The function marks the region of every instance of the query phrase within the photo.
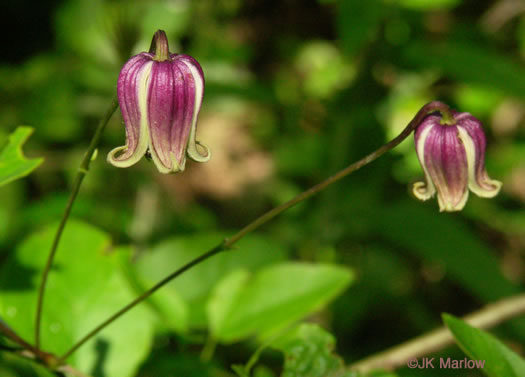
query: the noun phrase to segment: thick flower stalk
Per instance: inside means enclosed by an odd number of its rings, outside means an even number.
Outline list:
[[[199,63],[193,58],[187,55],[170,53],[166,34],[160,30],[154,35],[150,52],[143,52],[131,58],[123,67],[118,78],[117,94],[126,129],[126,145],[114,149],[107,155],[108,162],[117,167],[128,167],[136,163],[148,152],[160,173],[170,173],[185,170],[186,155],[194,161],[203,162],[209,160],[210,154],[208,147],[196,141],[196,126],[204,92],[204,75]]]
[[[470,190],[480,197],[489,198],[496,196],[501,188],[501,182],[490,179],[485,169],[484,159],[485,155],[486,141],[481,122],[469,113],[461,113],[453,111],[448,114],[444,112],[442,116],[434,115],[427,116],[415,130],[415,140],[417,155],[425,174],[425,182],[418,182],[413,185],[413,193],[419,200],[426,200],[437,194],[440,211],[459,211],[465,206]]]

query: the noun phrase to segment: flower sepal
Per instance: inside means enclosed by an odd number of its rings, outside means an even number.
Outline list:
[[[417,155],[425,174],[425,182],[416,182],[413,186],[413,193],[419,200],[428,200],[437,193],[437,197],[440,211],[450,212],[462,210],[466,204],[470,190],[478,196],[485,198],[491,198],[497,195],[501,189],[502,183],[496,180],[490,179],[485,168],[485,157],[486,141],[481,122],[469,113],[461,113],[453,111],[446,116],[428,115],[417,127],[415,133],[415,142]]]
[[[201,67],[195,59],[187,55],[170,53],[166,34],[160,30],[154,35],[150,52],[143,52],[131,58],[123,67],[118,78],[117,92],[120,106],[126,129],[126,145],[116,148],[109,152],[107,161],[117,167],[128,167],[134,165],[148,152],[160,173],[173,173],[185,170],[186,157],[198,162],[204,162],[210,160],[211,154],[207,146],[196,141],[196,127],[204,93],[204,75]]]

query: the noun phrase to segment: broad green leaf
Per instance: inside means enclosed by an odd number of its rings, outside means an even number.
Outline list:
[[[250,235],[239,242],[233,250],[223,252],[196,266],[179,277],[165,287],[160,296],[153,295],[151,299],[161,315],[165,320],[165,324],[176,331],[183,331],[193,327],[207,327],[205,306],[211,291],[218,281],[230,272],[242,268],[253,269],[283,260],[285,253],[281,246],[258,236]],[[193,259],[202,254],[219,243],[224,237],[217,233],[207,233],[169,239],[150,250],[144,252],[138,260],[134,268],[142,291]],[[180,316],[175,318],[174,314],[179,312]]]
[[[149,302],[160,317],[159,326],[179,332],[184,332],[188,330],[190,317],[190,306],[181,297],[176,291],[170,290],[162,289],[148,299],[148,304]]]
[[[472,361],[485,362],[481,370],[489,377],[521,377],[525,376],[525,360],[523,359],[490,334],[471,326],[459,319],[447,314],[443,314],[443,319],[446,325],[452,333],[459,346],[469,357]]]
[[[297,326],[272,344],[272,347],[282,351],[285,355],[285,362],[282,377],[315,377],[319,376],[330,377],[354,377],[355,373],[345,371],[342,359],[334,353],[335,343],[335,337],[319,326],[315,324],[304,323]]]
[[[93,227],[71,219],[66,226],[47,285],[42,322],[42,345],[44,349],[60,355],[88,332],[135,297],[123,272],[123,266],[130,254],[130,250],[125,248],[112,249],[108,235]],[[145,305],[133,309],[78,350],[68,361],[77,368],[96,377],[106,375],[121,377],[131,376],[149,352],[153,334],[153,317]],[[0,316],[24,338],[32,342],[37,288],[40,284],[41,274],[57,227],[51,227],[33,235],[20,245],[4,266],[0,276]]]
[[[207,308],[210,330],[212,334],[218,334],[228,321],[232,307],[233,307],[241,294],[246,283],[250,277],[250,273],[244,269],[240,269],[236,271],[233,271],[222,279],[216,287],[208,303]]]
[[[316,265],[304,263],[284,263],[267,267],[251,275],[242,271],[236,271],[225,277],[216,287],[208,305],[208,314],[212,333],[215,338],[223,342],[231,342],[253,335],[265,335],[302,318],[306,315],[318,310],[343,291],[353,279],[353,274],[349,269],[334,265]]]
[[[12,181],[23,177],[29,174],[43,162],[43,158],[28,159],[23,155],[22,147],[34,130],[30,127],[20,126],[10,135],[8,143],[0,153],[0,186],[4,185]]]

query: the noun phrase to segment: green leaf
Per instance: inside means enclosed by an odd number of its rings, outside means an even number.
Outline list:
[[[459,319],[447,314],[443,314],[443,319],[446,325],[452,333],[460,348],[474,361],[484,362],[482,370],[488,377],[521,377],[525,376],[525,360],[512,351],[496,338],[489,334],[471,326]]]
[[[272,344],[272,347],[282,351],[285,355],[285,363],[282,377],[315,377],[319,376],[330,377],[354,377],[354,373],[345,371],[342,359],[338,356],[334,354],[335,342],[335,337],[316,324],[303,323],[297,326]]]
[[[131,254],[128,248],[111,249],[108,235],[93,227],[83,223],[70,220],[65,228],[52,271],[49,275],[42,320],[42,347],[46,350],[61,355],[89,331],[134,298],[133,294],[122,268]],[[105,376],[125,377],[133,375],[139,365],[149,352],[153,334],[153,317],[145,306],[138,306],[121,318],[79,349],[67,362],[80,370],[95,376]],[[31,236],[19,246],[3,267],[0,277],[0,316],[26,340],[32,341],[37,288],[40,284],[41,274],[57,227],[50,227]]]
[[[9,140],[7,146],[0,152],[0,186],[4,185],[10,182],[23,177],[29,174],[43,162],[43,158],[28,159],[23,155],[22,146],[32,133],[34,129],[30,127],[20,126],[9,136]]]
[[[210,329],[212,334],[218,334],[224,328],[228,321],[232,308],[236,303],[246,284],[250,277],[250,274],[247,270],[241,269],[232,272],[221,280],[214,290],[212,295],[208,303],[207,308]]]
[[[166,286],[161,294],[152,296],[151,300],[167,326],[176,331],[185,331],[189,328],[203,328],[207,326],[205,306],[212,289],[220,279],[230,272],[242,268],[253,269],[283,260],[285,253],[281,246],[258,236],[249,235],[238,243],[235,249],[221,253],[193,268]],[[219,243],[225,237],[217,233],[207,233],[169,239],[150,250],[143,253],[134,267],[141,292],[148,287]]]
[[[271,266],[251,275],[245,271],[234,271],[223,279],[216,287],[208,305],[208,315],[212,333],[215,338],[223,342],[232,342],[255,334],[264,335],[283,327],[321,308],[345,289],[353,279],[353,274],[349,269],[334,265],[315,265],[304,263],[284,263],[277,265]]]

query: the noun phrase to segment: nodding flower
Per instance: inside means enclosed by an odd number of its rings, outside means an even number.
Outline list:
[[[426,200],[434,196],[436,192],[440,211],[459,211],[465,206],[470,190],[479,197],[492,198],[498,194],[502,185],[499,181],[490,179],[485,169],[485,155],[486,141],[481,122],[469,113],[461,113],[453,111],[448,114],[436,115],[428,115],[415,130],[415,142],[417,155],[425,174],[425,182],[416,182],[413,186],[413,193],[419,200]]]
[[[187,156],[194,161],[203,162],[208,161],[211,155],[208,147],[196,140],[196,125],[204,94],[204,75],[201,67],[195,59],[187,55],[170,53],[165,31],[158,30],[154,35],[150,52],[140,53],[127,61],[119,74],[117,89],[118,98],[126,129],[126,145],[116,148],[109,152],[107,161],[117,167],[128,167],[139,161],[146,153],[150,155],[160,173],[169,173],[184,171]]]

